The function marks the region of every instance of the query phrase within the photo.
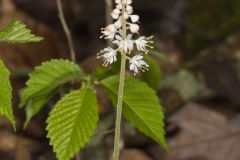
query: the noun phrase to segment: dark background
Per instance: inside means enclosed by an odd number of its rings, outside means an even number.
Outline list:
[[[162,71],[162,77],[158,91],[164,109],[166,113],[166,130],[170,149],[170,153],[165,153],[160,146],[138,132],[129,123],[124,123],[124,148],[122,154],[124,160],[240,160],[240,80],[240,0],[133,0],[133,4],[136,14],[140,15],[141,35],[155,35],[156,55],[152,57],[157,60]],[[13,100],[18,129],[15,135],[9,123],[4,119],[0,118],[0,160],[51,160],[55,157],[46,137],[45,122],[48,113],[55,101],[49,103],[38,116],[34,118],[27,129],[23,131],[22,127],[25,117],[24,110],[18,109],[19,99],[19,90],[24,87],[27,79],[27,73],[42,62],[54,58],[68,58],[68,48],[66,39],[57,15],[56,1],[52,0],[1,0],[0,9],[1,16],[0,21],[1,27],[5,26],[14,19],[19,19],[28,25],[35,34],[43,36],[45,41],[37,44],[23,44],[19,45],[0,44],[0,56],[6,63],[13,73],[12,82],[14,93]],[[67,21],[71,30],[77,55],[77,62],[83,67],[86,72],[91,72],[96,66],[100,66],[101,62],[96,59],[96,53],[106,45],[104,41],[100,39],[100,28],[105,27],[105,0],[62,0]],[[90,143],[81,153],[82,160],[107,160],[111,156],[113,132],[105,133],[113,127],[114,115],[110,104],[103,93],[99,90],[100,109],[102,122],[100,124],[101,128],[92,139]]]

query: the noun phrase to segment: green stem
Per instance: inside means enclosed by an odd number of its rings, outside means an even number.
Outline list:
[[[126,55],[124,52],[122,55],[121,63],[120,80],[119,85],[118,98],[117,113],[116,120],[115,131],[114,148],[114,160],[118,160],[119,158],[119,150],[120,150],[119,146],[120,142],[121,128],[121,124],[122,108],[123,97],[124,89],[125,73],[126,59]]]
[[[120,77],[119,86],[118,97],[117,112],[115,128],[115,134],[114,145],[114,149],[113,160],[119,160],[120,145],[121,127],[122,108],[123,101],[124,89],[125,74],[126,62],[127,57],[125,52],[123,51],[121,54],[121,62]],[[126,21],[123,17],[122,19],[122,36],[125,40],[126,38],[127,30],[126,25]],[[125,11],[125,5],[123,5],[123,8],[122,13],[126,12]]]

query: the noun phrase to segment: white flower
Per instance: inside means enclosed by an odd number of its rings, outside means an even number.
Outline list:
[[[132,4],[132,0],[122,0],[123,5],[124,4],[128,4],[128,5]]]
[[[119,14],[117,14],[113,12],[114,13],[111,13],[112,18],[114,19],[118,19],[119,18]]]
[[[117,4],[116,8],[120,10],[122,9],[122,4],[118,3],[120,4]]]
[[[116,9],[113,10],[113,13],[118,15],[122,12],[120,10],[116,8]]]
[[[129,26],[131,32],[134,33],[138,33],[139,29],[139,25],[135,24],[129,24],[130,28]]]
[[[133,57],[130,59],[130,70],[134,72],[134,76],[135,75],[139,72],[139,69],[143,71],[143,73],[146,69],[147,71],[149,66],[143,59],[143,56],[141,55],[137,55]]]
[[[132,14],[133,12],[133,7],[129,5],[127,5],[126,8],[126,10],[128,14]]]
[[[117,28],[121,28],[122,27],[122,23],[120,18],[119,20],[117,20],[114,24]]]
[[[105,66],[105,67],[112,63],[117,61],[117,56],[116,58],[117,53],[116,50],[113,49],[109,47],[107,48],[103,49],[105,50],[99,51],[101,52],[96,55],[98,55],[97,57],[98,59],[102,57],[103,57],[104,61],[103,66]]]
[[[132,34],[129,34],[126,39],[123,39],[121,36],[117,35],[114,37],[117,39],[112,42],[118,46],[120,51],[125,51],[123,52],[129,53],[133,50],[134,46],[134,41],[132,39]]]
[[[123,18],[127,20],[129,18],[129,14],[126,12],[123,14]]]
[[[120,2],[121,4],[121,0],[115,0],[115,3],[119,4]]]
[[[111,15],[113,18],[114,19],[118,19],[121,12],[119,8],[115,8],[111,14]]]
[[[139,16],[137,15],[132,15],[130,16],[132,23],[135,23],[139,21]]]
[[[132,4],[132,0],[127,0],[127,4],[129,5]]]
[[[152,43],[153,42],[149,40],[153,37],[147,38],[143,36],[141,36],[141,37],[136,40],[135,39],[135,43],[136,45],[138,50],[141,51],[145,52],[147,55],[148,51],[147,47],[152,48],[154,48],[152,46],[148,45],[148,43]]]
[[[101,38],[105,37],[105,39],[109,39],[112,40],[117,32],[117,29],[115,25],[112,24],[106,27],[107,28],[102,29],[103,36],[99,37]]]
[[[117,53],[120,52],[125,54],[129,54],[133,51],[134,47],[139,51],[144,52],[146,55],[149,51],[147,49],[152,48],[151,43],[154,43],[151,41],[151,37],[147,38],[148,37],[141,36],[137,39],[133,39],[133,35],[135,38],[135,33],[138,37],[139,33],[138,33],[140,28],[138,24],[139,20],[140,19],[138,15],[133,14],[132,0],[114,0],[116,4],[116,6],[113,10],[111,14],[114,20],[112,24],[108,25],[106,28],[102,29],[101,33],[103,34],[101,37],[109,40],[118,47],[115,49],[109,47],[104,49],[99,53],[98,54],[97,58],[103,58],[104,60],[103,66],[107,66],[117,61]],[[145,72],[144,71],[148,70],[149,65],[143,60],[143,56],[141,55],[136,55],[131,58],[127,56],[129,60],[129,66],[130,70],[134,72],[134,76],[135,75],[141,71]]]

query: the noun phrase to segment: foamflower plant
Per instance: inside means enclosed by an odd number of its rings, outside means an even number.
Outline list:
[[[101,30],[103,35],[100,37],[110,41],[115,45],[115,48],[108,47],[99,52],[97,58],[103,58],[103,66],[107,66],[112,64],[117,61],[117,54],[121,54],[121,63],[120,78],[118,90],[117,114],[115,127],[115,134],[114,149],[113,160],[119,160],[119,145],[120,141],[121,121],[123,102],[124,95],[125,77],[125,72],[126,64],[128,61],[130,71],[133,71],[133,75],[137,75],[140,71],[144,72],[148,70],[149,66],[144,60],[144,56],[142,54],[149,54],[149,49],[154,48],[150,45],[153,43],[152,38],[154,37],[146,37],[139,34],[140,27],[139,26],[139,21],[140,17],[133,13],[132,0],[115,0],[116,5],[111,14],[111,15],[114,20],[113,24],[111,24]],[[136,48],[138,50],[139,54],[134,54],[133,50]]]

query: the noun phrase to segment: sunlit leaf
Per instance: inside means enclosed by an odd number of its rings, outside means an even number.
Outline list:
[[[37,67],[36,68],[30,75],[30,78],[27,83],[27,87],[21,92],[21,106],[27,106],[26,108],[27,118],[26,125],[32,117],[38,113],[41,109],[48,101],[54,94],[58,88],[59,87],[64,84],[70,81],[83,76],[84,74],[80,67],[77,65],[67,60],[63,60],[61,59],[59,60],[52,60],[48,62],[44,62],[41,66]]]
[[[0,58],[0,115],[4,116],[9,119],[12,124],[14,127],[15,130],[15,121],[12,108],[12,88],[10,82],[10,73],[8,69],[6,67],[2,60]]]
[[[38,42],[42,40],[44,38],[34,35],[35,34],[31,34],[31,30],[27,29],[25,24],[24,24],[19,21],[15,20],[11,23],[5,28],[0,32],[0,42],[15,43],[21,43],[34,42]]]
[[[162,108],[159,99],[156,94],[154,90],[150,88],[147,84],[135,78],[131,77],[127,77],[125,81],[125,86],[123,102],[123,114],[126,118],[129,121],[137,128],[143,133],[150,137],[154,140],[162,145],[166,149],[168,148],[166,142],[164,135],[165,135],[164,128],[164,116]],[[116,107],[117,101],[119,78],[118,76],[113,76],[108,78],[101,81],[101,85],[106,93],[110,98]]]
[[[86,86],[79,90],[73,91],[62,98],[56,105],[52,111],[47,121],[48,127],[47,125],[48,135],[50,139],[50,144],[53,145],[54,152],[56,152],[58,160],[70,160],[74,155],[78,153],[81,148],[89,141],[89,139],[93,134],[97,126],[98,118],[98,108],[96,96],[93,90],[89,87]]]

